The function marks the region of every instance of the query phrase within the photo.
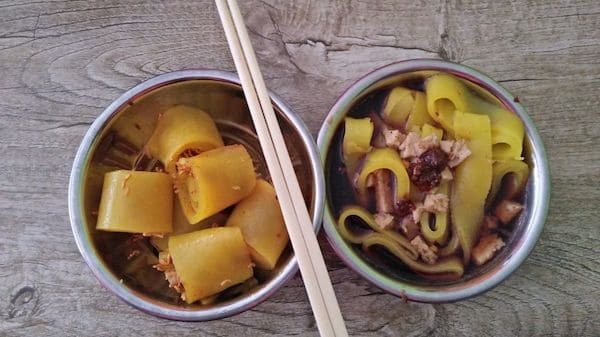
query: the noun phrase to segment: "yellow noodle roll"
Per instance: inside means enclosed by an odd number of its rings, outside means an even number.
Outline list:
[[[192,107],[181,105],[177,105],[165,111],[159,118],[156,128],[147,145],[147,149],[150,154],[162,162],[167,172],[171,173],[175,172],[175,165],[179,157],[187,150],[191,150],[197,153],[223,146],[223,141],[214,122],[206,112]]]
[[[249,253],[240,229],[236,227],[216,227],[179,235],[171,236],[168,243],[169,252],[172,258],[175,270],[182,282],[185,290],[185,299],[188,304],[196,301],[218,293],[232,286],[243,282],[253,276],[253,269]]]
[[[275,266],[281,254],[288,242],[288,235],[281,210],[276,195],[274,188],[267,182],[261,179],[256,182],[256,186],[251,194],[236,205],[232,213],[226,222],[226,226],[240,227],[245,241],[249,247],[251,255],[253,260],[260,269],[272,270]]]
[[[172,216],[173,190],[171,177],[165,173],[119,170],[105,174],[96,228],[100,230],[117,232],[140,233],[168,233],[172,231]]]
[[[256,185],[256,176],[252,159],[243,145],[230,145],[205,152],[191,158],[181,158],[178,163],[178,171],[175,182],[178,192],[177,194],[184,213],[189,223],[196,223],[238,202],[250,194]]]

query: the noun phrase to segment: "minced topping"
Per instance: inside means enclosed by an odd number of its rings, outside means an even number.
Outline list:
[[[423,205],[424,209],[429,212],[434,213],[442,212],[447,212],[449,202],[449,198],[445,194],[437,193],[430,193],[426,195]]]
[[[388,147],[396,148],[400,148],[401,145],[406,138],[407,136],[400,131],[395,129],[393,129],[385,128],[382,132],[382,133],[384,137],[385,145]]]
[[[185,300],[185,291],[181,280],[177,274],[174,266],[172,262],[172,258],[170,254],[165,252],[160,252],[159,255],[158,264],[154,265],[153,268],[164,273],[165,275],[165,279],[169,282],[169,287],[181,294],[182,300]]]
[[[507,200],[502,200],[497,206],[494,213],[497,218],[504,224],[510,223],[523,209],[523,205],[513,201]]]
[[[448,155],[448,167],[452,168],[457,166],[465,160],[471,153],[470,149],[468,148],[465,139],[461,139],[459,140],[444,140],[440,142],[440,146],[443,151]]]
[[[440,174],[441,176],[441,180],[444,181],[448,181],[453,180],[453,174],[447,166]]]
[[[420,229],[418,225],[413,221],[412,216],[405,216],[400,222],[399,228],[402,233],[410,240],[411,240],[420,233]]]
[[[432,134],[425,137],[421,138],[419,134],[415,132],[410,132],[399,147],[401,156],[403,158],[418,157],[429,149],[438,146],[439,142],[436,135]]]
[[[410,242],[416,249],[423,261],[429,264],[433,264],[438,260],[437,251],[437,247],[433,246],[429,246],[422,238],[420,235],[415,236]]]
[[[380,228],[385,229],[390,229],[394,227],[394,216],[388,213],[376,213],[374,216],[374,220],[375,222]]]

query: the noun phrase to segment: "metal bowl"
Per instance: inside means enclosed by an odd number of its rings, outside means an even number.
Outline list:
[[[104,173],[119,168],[149,169],[157,162],[144,157],[142,149],[154,129],[158,114],[173,105],[184,104],[201,108],[213,117],[226,143],[240,143],[246,146],[263,178],[268,175],[251,119],[237,75],[229,72],[209,70],[190,70],[163,74],[142,83],[126,92],[109,106],[96,120],[85,135],[75,158],[70,178],[69,191],[69,211],[71,224],[76,243],[84,259],[94,274],[104,286],[130,305],[153,315],[176,320],[199,321],[222,318],[247,310],[265,300],[282,286],[297,272],[298,266],[291,249],[287,247],[273,272],[256,273],[260,283],[250,290],[226,300],[210,305],[184,304],[173,290],[169,289],[163,275],[150,267],[156,257],[145,240],[131,241],[132,236],[128,234],[103,232],[95,230],[96,218]],[[293,161],[305,200],[310,209],[314,230],[318,231],[322,216],[324,193],[324,180],[316,146],[308,130],[300,119],[279,97],[270,93],[282,130],[286,134],[287,146]],[[133,244],[139,253],[131,257],[127,251]]]
[[[457,301],[478,295],[496,286],[516,270],[531,252],[539,237],[547,215],[550,191],[550,177],[547,159],[543,144],[533,123],[518,100],[500,85],[489,77],[469,67],[445,61],[428,59],[417,59],[391,64],[371,72],[352,85],[336,102],[331,109],[319,133],[318,144],[325,170],[326,192],[324,227],[328,239],[337,255],[351,268],[375,285],[392,294],[420,302],[435,303]],[[480,268],[467,268],[462,278],[456,281],[434,281],[425,279],[405,268],[396,268],[374,261],[364,254],[361,249],[345,241],[340,235],[336,227],[336,220],[344,199],[339,192],[349,187],[344,185],[346,180],[333,164],[335,156],[340,157],[343,119],[364,100],[381,91],[394,85],[416,83],[438,72],[450,73],[460,78],[473,90],[483,97],[501,104],[519,116],[525,125],[524,151],[526,160],[530,166],[530,175],[523,199],[526,207],[515,223],[513,231],[505,247],[490,261]]]

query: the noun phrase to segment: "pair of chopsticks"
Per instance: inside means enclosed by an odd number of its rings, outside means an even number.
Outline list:
[[[321,336],[332,337],[348,336],[341,312],[312,226],[312,222],[305,204],[289,154],[275,114],[242,16],[236,0],[215,0],[225,33],[249,108],[276,192],[295,254]]]

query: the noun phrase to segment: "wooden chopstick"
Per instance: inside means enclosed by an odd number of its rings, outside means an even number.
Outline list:
[[[216,0],[217,7],[248,104],[273,183],[280,203],[289,235],[299,266],[320,334],[327,337],[332,336],[337,337],[348,336],[341,312],[312,226],[312,222],[304,201],[292,163],[263,79],[240,11],[236,0]]]

